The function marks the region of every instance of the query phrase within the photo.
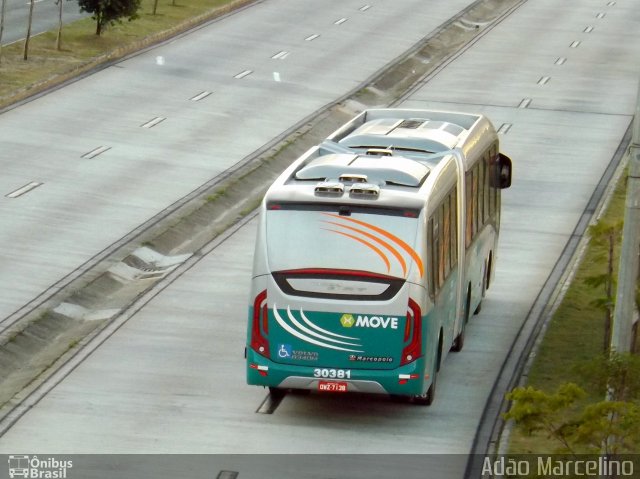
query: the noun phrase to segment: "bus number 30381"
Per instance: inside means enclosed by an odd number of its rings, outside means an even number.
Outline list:
[[[351,370],[334,369],[318,368],[314,368],[314,378],[326,378],[349,379],[351,376]]]

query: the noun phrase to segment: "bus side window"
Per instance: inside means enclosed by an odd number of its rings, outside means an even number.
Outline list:
[[[483,187],[484,191],[484,218],[485,224],[491,216],[490,207],[490,199],[491,193],[490,189],[489,174],[490,168],[489,170],[490,153],[491,152],[487,151],[483,158],[482,162],[484,171],[484,183]]]
[[[451,269],[455,268],[457,261],[457,231],[457,189],[455,186],[453,190],[449,196],[450,204],[450,214],[451,236],[450,234],[451,241],[450,245],[451,261]]]
[[[465,221],[466,219],[465,238],[465,246],[468,247],[470,246],[473,234],[473,224],[472,215],[473,211],[472,206],[472,172],[468,171],[465,176],[466,205],[466,214]]]
[[[444,201],[441,208],[443,221],[443,239],[442,243],[443,253],[442,258],[445,280],[449,275],[451,263],[451,233],[450,210],[449,198],[447,197]]]
[[[438,288],[441,288],[444,282],[445,278],[445,228],[443,214],[443,205],[440,205],[437,210],[438,234]]]
[[[484,157],[478,162],[478,224],[480,230],[484,225],[486,220],[485,213],[485,178]]]
[[[492,219],[496,220],[496,215],[498,207],[498,189],[492,185],[490,188],[490,211]],[[498,160],[496,144],[490,149],[490,171],[493,171]]]
[[[436,282],[437,280],[437,227],[435,223],[435,218],[431,217],[429,220],[428,230],[428,249],[429,247],[428,255],[431,261],[429,275],[429,292],[433,298],[437,292]]]
[[[477,163],[472,170],[472,191],[473,225],[473,231],[472,238],[476,238],[475,237],[479,229],[479,190],[478,185],[479,169]]]

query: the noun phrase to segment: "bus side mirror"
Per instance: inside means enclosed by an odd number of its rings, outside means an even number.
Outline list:
[[[503,189],[511,187],[512,175],[512,162],[510,158],[499,152],[497,161],[493,165],[494,170],[492,176],[491,186],[495,188]]]

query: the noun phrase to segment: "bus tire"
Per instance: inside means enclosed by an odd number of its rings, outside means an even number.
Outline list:
[[[490,273],[489,269],[490,267],[490,259],[485,263],[485,267],[482,278],[481,291],[481,296],[480,301],[477,306],[473,314],[476,315],[480,313],[482,308],[482,302],[484,297],[485,297],[488,284],[488,280]]]
[[[484,277],[483,275],[482,287],[480,300],[474,311],[473,315],[478,315],[481,311],[482,310],[482,306],[483,298],[485,294],[485,284]]]
[[[454,352],[459,352],[463,349],[465,337],[466,326],[468,322],[469,318],[470,298],[470,289],[469,287],[465,308],[465,315],[461,331],[455,338],[450,350]]]
[[[437,379],[437,372],[433,376],[432,382],[430,386],[427,391],[423,394],[414,396],[413,399],[413,403],[419,405],[426,406],[430,406],[433,402],[435,398],[436,387]]]
[[[482,308],[482,298],[474,311],[474,315],[478,315],[481,312]]]
[[[450,349],[453,352],[459,352],[463,349],[465,337],[466,323],[466,319],[463,323],[462,328],[459,334],[456,336]]]
[[[435,398],[437,380],[437,376],[440,369],[440,365],[442,356],[443,340],[443,333],[441,329],[439,336],[437,355],[436,355],[433,369],[432,380],[431,384],[428,389],[425,393],[418,395],[413,396],[413,402],[419,405],[430,406],[433,402]]]

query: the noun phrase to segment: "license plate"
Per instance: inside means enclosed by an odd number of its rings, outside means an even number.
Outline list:
[[[318,391],[322,392],[326,392],[343,393],[347,392],[347,382],[323,381],[319,381],[318,386]]]

